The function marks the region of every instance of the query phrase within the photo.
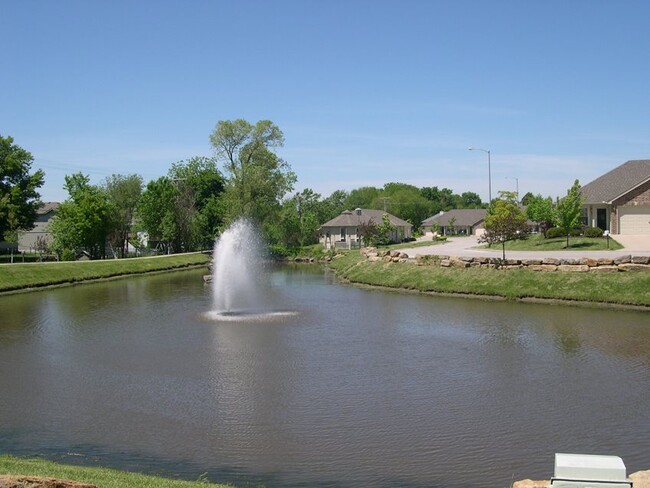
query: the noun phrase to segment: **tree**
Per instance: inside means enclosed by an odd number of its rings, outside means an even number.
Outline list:
[[[393,214],[411,223],[416,231],[420,229],[421,222],[430,216],[432,212],[432,203],[422,196],[419,189],[412,185],[401,183],[387,183],[378,199],[388,198],[389,206]],[[380,201],[374,204],[374,208],[383,208]]]
[[[380,237],[380,231],[377,224],[376,225],[372,218],[367,221],[363,222],[359,225],[358,232],[359,237],[365,246],[372,246],[376,245],[378,240]]]
[[[224,178],[217,166],[216,158],[201,157],[197,156],[185,161],[181,161],[173,164],[168,174],[169,178],[174,182],[179,192],[177,199],[179,210],[185,214],[185,222],[192,222],[192,226],[184,230],[183,222],[179,221],[180,233],[185,235],[183,241],[192,242],[201,247],[210,247],[218,234],[224,226],[224,212],[219,203],[219,199],[224,190],[225,183]]]
[[[541,194],[535,196],[531,196],[527,198],[528,203],[526,209],[526,215],[530,220],[539,224],[542,232],[545,237],[549,228],[553,225],[554,219],[554,210],[551,197],[544,198]]]
[[[70,196],[67,200],[60,205],[56,215],[50,224],[50,230],[53,236],[52,248],[60,258],[67,255],[73,257],[75,251],[82,249],[88,252],[93,259],[104,257],[107,240],[113,228],[115,209],[111,204],[104,188],[90,184],[89,177],[80,173],[65,176],[64,188]]]
[[[383,208],[384,201],[378,202],[381,192],[377,187],[367,186],[355,189],[350,192],[345,202],[345,209],[350,210],[354,210],[357,208],[377,208],[373,205],[379,205],[379,208]]]
[[[479,242],[487,242],[490,246],[494,243],[502,243],[503,257],[505,261],[505,243],[510,240],[525,239],[528,233],[527,219],[518,204],[516,192],[499,192],[499,197],[493,201],[488,210],[485,220],[485,228],[486,232],[480,237]]]
[[[318,239],[317,230],[324,221],[322,215],[323,209],[320,200],[320,195],[308,188],[284,201],[278,222],[269,226],[271,242],[293,248],[316,243]]]
[[[460,197],[460,202],[461,208],[482,208],[483,206],[482,200],[478,194],[473,192],[463,192]]]
[[[282,197],[292,189],[296,179],[288,164],[272,150],[283,145],[285,139],[280,129],[269,120],[260,120],[254,125],[242,119],[231,121],[219,121],[210,137],[210,141],[215,149],[218,160],[223,163],[226,177],[226,186],[222,197],[226,223],[230,223],[241,217],[247,217],[260,222],[266,231],[280,211]]]
[[[114,216],[114,228],[110,238],[111,243],[114,248],[118,249],[122,258],[126,257],[126,253],[128,246],[128,241],[131,231],[137,205],[142,194],[143,181],[141,176],[135,174],[129,175],[119,175],[115,174],[106,178],[103,185],[110,203],[115,211]]]
[[[343,190],[336,190],[328,197],[321,201],[321,215],[322,220],[321,224],[328,221],[341,214],[345,209],[346,211],[345,203],[349,195],[347,191]]]
[[[388,215],[384,214],[382,219],[382,223],[377,225],[377,244],[386,245],[391,242],[391,235],[394,230],[394,227],[391,223]]]
[[[531,193],[533,192],[528,192],[522,197],[521,202],[521,204],[524,206],[528,206],[533,198],[536,197]]]
[[[157,241],[163,245],[169,254],[175,243],[179,247],[178,226],[177,228],[176,217],[175,204],[178,192],[171,179],[167,177],[161,177],[156,180],[150,181],[147,185],[139,201],[137,209],[138,220],[143,229],[147,232],[150,241]]]
[[[0,240],[4,239],[17,242],[19,232],[32,229],[36,218],[36,212],[41,203],[39,194],[37,190],[44,184],[44,174],[42,170],[38,170],[30,174],[33,157],[28,151],[13,143],[13,138],[9,136],[4,137],[0,134]]]
[[[432,187],[424,187],[420,189],[420,191],[423,197],[432,202],[432,214],[438,213],[441,211],[446,211],[451,209],[458,208],[461,197],[458,195],[453,193],[453,190],[446,188],[440,189],[436,186]]]
[[[569,238],[571,231],[576,229],[580,226],[580,222],[582,215],[583,197],[580,191],[580,185],[578,180],[576,179],[573,185],[567,192],[567,196],[557,202],[555,210],[555,222],[557,227],[561,229],[566,236],[567,240],[566,247],[569,248]]]

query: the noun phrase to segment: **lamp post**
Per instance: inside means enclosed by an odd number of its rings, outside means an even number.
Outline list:
[[[519,194],[518,177],[506,177],[506,179],[514,179],[516,182],[516,188],[517,202],[519,202]]]
[[[474,150],[478,150],[487,153],[488,157],[488,172],[489,194],[489,202],[487,203],[491,204],[492,200],[491,189],[491,154],[490,150],[483,149],[479,148],[475,148],[470,146],[468,149],[471,151]]]

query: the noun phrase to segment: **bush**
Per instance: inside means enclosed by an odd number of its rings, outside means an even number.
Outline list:
[[[546,233],[546,237],[550,239],[562,237],[566,237],[564,233],[561,229],[557,227],[553,227],[553,228],[548,229]]]
[[[604,232],[603,230],[598,227],[587,227],[584,232],[584,236],[590,238],[595,238],[602,237]]]
[[[552,239],[555,238],[566,237],[566,233],[564,233],[561,228],[554,227],[547,230],[546,234],[546,238]],[[572,237],[579,237],[582,233],[581,229],[572,229],[569,234]]]
[[[74,261],[76,260],[76,256],[74,251],[70,249],[64,249],[61,256],[61,261]]]

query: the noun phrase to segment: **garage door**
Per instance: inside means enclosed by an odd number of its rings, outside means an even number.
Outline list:
[[[633,207],[619,207],[620,231],[621,234],[632,235],[650,235],[650,206],[635,206]]]

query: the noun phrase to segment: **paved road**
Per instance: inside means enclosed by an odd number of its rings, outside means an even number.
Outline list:
[[[650,236],[614,236],[625,248],[620,250],[586,251],[506,251],[506,258],[517,259],[528,259],[549,257],[566,258],[572,258],[589,257],[593,258],[608,257],[615,257],[627,255],[650,256]],[[404,249],[400,250],[408,255],[413,258],[418,254],[424,255],[431,254],[457,256],[475,256],[502,257],[502,250],[498,245],[490,249],[485,248],[475,249],[479,244],[476,237],[469,237],[452,237],[446,243],[429,246]]]

